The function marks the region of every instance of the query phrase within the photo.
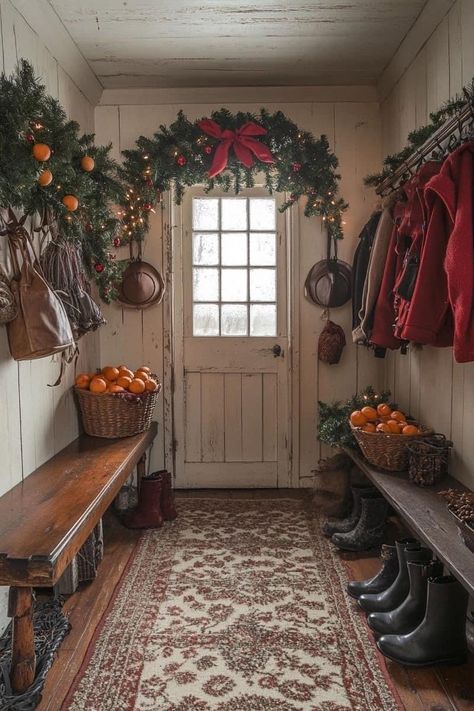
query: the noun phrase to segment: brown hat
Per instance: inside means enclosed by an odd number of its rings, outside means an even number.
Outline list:
[[[322,260],[313,265],[308,274],[305,283],[305,295],[307,299],[320,306],[333,308],[343,306],[351,297],[351,283],[352,273],[351,266],[345,262],[336,258],[331,258]]]
[[[161,302],[165,291],[165,284],[162,276],[158,270],[150,264],[138,258],[133,260],[125,270],[122,277],[122,281],[119,290],[119,300],[123,305],[136,308],[146,308],[154,304]]]

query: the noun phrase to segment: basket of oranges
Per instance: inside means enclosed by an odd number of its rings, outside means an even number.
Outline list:
[[[107,366],[95,374],[81,373],[76,377],[74,389],[77,397],[85,432],[89,435],[106,438],[118,438],[130,436],[143,432],[150,427],[157,398],[162,386],[155,376],[151,374],[150,368],[143,366],[135,371],[123,366]]]
[[[376,408],[367,406],[353,412],[349,419],[352,432],[365,458],[376,467],[391,471],[402,471],[408,469],[408,459],[409,455],[407,444],[412,441],[424,437],[433,432],[408,419],[402,411],[394,410],[386,403],[380,403]]]

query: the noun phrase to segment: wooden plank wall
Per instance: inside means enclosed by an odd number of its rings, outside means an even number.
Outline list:
[[[437,110],[443,102],[457,93],[463,85],[468,84],[474,76],[474,44],[472,40],[474,29],[474,3],[470,0],[458,0],[418,54],[381,106],[383,155],[398,151],[404,146],[408,132],[426,123],[430,112]],[[454,362],[451,349],[424,348],[423,350],[411,350],[408,356],[393,354],[387,358],[385,380],[402,407],[408,409],[424,422],[452,438],[455,445],[453,475],[474,489],[474,438],[472,434],[472,420],[474,413],[474,363],[461,365]]]
[[[318,399],[331,400],[347,397],[360,388],[372,382],[377,387],[382,369],[369,353],[352,345],[350,338],[351,315],[349,306],[333,311],[330,316],[345,329],[348,345],[338,366],[318,365],[316,357],[318,336],[324,325],[321,319],[322,310],[303,299],[303,286],[307,273],[312,264],[324,256],[325,242],[319,219],[306,219],[301,211],[295,215],[295,251],[299,256],[294,268],[299,319],[299,336],[293,344],[297,368],[295,372],[296,390],[295,394],[296,412],[299,416],[299,435],[293,449],[297,455],[294,476],[295,484],[307,483],[321,450],[316,438],[316,408]],[[380,163],[379,110],[376,102],[344,101],[341,94],[341,102],[332,100],[311,102],[304,98],[265,104],[269,110],[281,109],[301,127],[317,134],[326,133],[339,158],[342,177],[342,193],[352,206],[346,216],[346,238],[339,249],[341,258],[351,261],[359,232],[374,207],[374,194],[363,187],[362,177]],[[112,140],[117,151],[132,147],[139,134],[151,136],[161,123],[168,124],[174,120],[179,109],[183,108],[190,119],[208,115],[210,111],[223,105],[233,110],[259,110],[260,103],[229,102],[229,89],[222,89],[222,100],[213,89],[213,104],[200,100],[200,89],[190,90],[185,103],[178,104],[166,98],[166,90],[160,91],[160,103],[147,105],[145,95],[139,105],[120,101],[120,91],[114,91],[114,101],[97,107],[95,116],[97,141]],[[113,304],[105,311],[109,326],[101,331],[101,354],[103,362],[123,361],[135,365],[145,363],[161,374],[163,370],[163,306],[155,306],[142,312],[122,309]],[[156,216],[145,245],[144,258],[161,267],[163,263],[163,249],[160,217]],[[152,467],[162,466],[164,461],[163,422],[163,399],[156,414],[160,424],[158,438],[152,457]],[[119,248],[118,257],[127,257],[127,248]]]
[[[36,361],[17,363],[12,360],[9,353],[5,326],[0,326],[0,441],[1,463],[0,476],[0,496],[78,435],[78,422],[70,391],[73,380],[73,370],[69,369],[60,387],[51,388],[46,385],[56,380],[59,367],[57,360],[47,358]],[[14,68],[19,58],[23,57],[32,62],[38,74],[44,81],[49,92],[60,100],[70,116],[77,120],[85,131],[93,131],[94,120],[93,108],[41,42],[37,36],[8,0],[0,0],[0,70],[10,73]],[[78,368],[88,370],[98,362],[98,334],[82,339],[80,344],[81,354]],[[6,622],[6,588],[0,588],[0,631]],[[5,249],[0,237],[0,262],[5,263]]]

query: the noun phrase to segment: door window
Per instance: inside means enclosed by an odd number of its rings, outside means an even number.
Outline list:
[[[192,258],[193,336],[275,336],[277,331],[276,203],[274,198],[249,198],[233,197],[217,198],[199,197],[193,199],[192,216]]]

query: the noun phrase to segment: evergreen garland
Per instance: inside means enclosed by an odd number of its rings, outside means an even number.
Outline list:
[[[338,184],[340,177],[337,172],[338,162],[324,135],[317,139],[309,132],[301,130],[279,110],[272,114],[262,108],[258,115],[245,112],[232,113],[225,108],[212,112],[211,117],[222,129],[237,130],[248,122],[258,123],[268,132],[257,139],[266,145],[274,156],[274,164],[268,164],[255,160],[253,166],[247,170],[230,149],[227,168],[211,180],[208,175],[219,140],[206,135],[198,125],[198,121],[190,122],[181,110],[175,121],[168,127],[162,125],[152,138],[138,137],[135,149],[123,151],[124,162],[121,174],[124,181],[129,187],[121,211],[123,226],[123,239],[143,240],[149,228],[149,215],[163,193],[173,186],[176,203],[181,203],[186,187],[203,183],[207,193],[215,187],[238,194],[242,189],[253,187],[256,173],[264,173],[266,186],[270,193],[287,192],[290,196],[281,209],[282,213],[301,198],[306,198],[304,215],[322,217],[331,236],[337,240],[343,237],[343,212],[349,207],[338,194]]]
[[[371,406],[376,408],[380,403],[387,402],[390,396],[390,391],[384,391],[378,394],[372,386],[368,386],[364,391],[351,397],[346,403],[336,402],[331,404],[318,401],[319,417],[319,422],[317,427],[318,433],[318,437],[320,441],[331,446],[357,448],[358,446],[350,428],[349,417],[352,412],[366,406]],[[392,408],[397,409],[394,403]]]
[[[398,153],[392,155],[388,155],[383,162],[384,168],[380,173],[372,174],[368,175],[364,180],[365,184],[372,187],[377,187],[385,180],[393,176],[400,166],[412,156],[447,120],[460,112],[466,105],[474,103],[474,79],[469,86],[463,88],[461,94],[450,100],[444,103],[438,111],[430,113],[430,123],[417,129],[408,134],[407,145]]]
[[[64,238],[81,246],[86,271],[98,284],[101,296],[106,302],[115,296],[115,286],[122,269],[111,253],[120,223],[110,206],[123,200],[123,190],[118,179],[118,167],[109,155],[111,146],[95,147],[93,135],[81,135],[78,123],[69,120],[59,102],[48,94],[44,86],[35,76],[32,66],[22,59],[16,71],[11,77],[0,74],[0,208],[12,208],[17,214],[31,216],[38,214]],[[44,144],[52,150],[48,160],[37,160],[33,155],[34,144]],[[74,211],[70,210],[61,202],[67,194],[76,197],[80,206]],[[52,171],[52,181],[47,185],[39,185],[38,178],[45,171]],[[85,156],[92,158],[95,164],[89,172],[82,168],[81,159]]]

